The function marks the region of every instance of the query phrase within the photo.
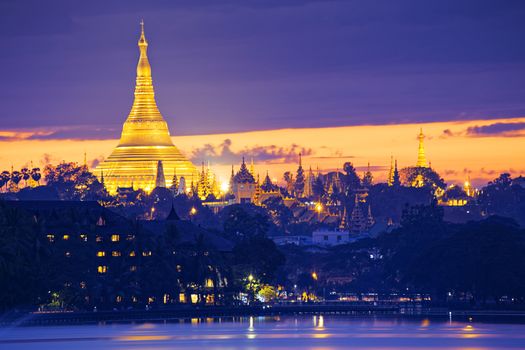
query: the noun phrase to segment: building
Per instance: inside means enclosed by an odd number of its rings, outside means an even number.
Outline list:
[[[273,183],[270,178],[268,172],[267,173],[263,182],[259,187],[260,187],[260,192],[258,196],[258,203],[261,204],[265,201],[270,198],[276,198],[274,197],[282,198],[282,195],[278,186],[274,184]]]
[[[147,55],[148,43],[145,36],[143,23],[141,23],[141,34],[138,43],[140,55],[137,67],[137,73],[134,100],[131,110],[123,126],[120,141],[109,157],[102,162],[97,168],[96,174],[103,172],[107,190],[112,194],[116,193],[118,187],[130,187],[132,183],[136,189],[142,189],[149,193],[155,187],[158,162],[162,161],[166,187],[170,187],[174,175],[188,179],[196,172],[196,168],[179,150],[172,142],[167,124],[157,107],[152,80],[151,67]]]
[[[151,279],[145,278],[160,269],[162,262],[177,260],[180,265],[175,266],[179,272],[193,268],[197,258],[192,258],[185,261],[178,258],[183,255],[194,257],[197,251],[206,257],[213,255],[221,256],[220,261],[226,261],[231,255],[233,244],[220,236],[193,224],[189,221],[180,219],[173,207],[167,217],[160,220],[152,220],[135,222],[101,206],[96,201],[0,201],[0,210],[16,210],[21,225],[29,224],[32,236],[46,252],[53,256],[50,260],[57,269],[57,282],[60,287],[72,288],[78,295],[82,295],[82,301],[77,302],[87,308],[97,307],[104,308],[131,307],[136,306],[142,308],[147,304],[198,303],[215,303],[220,301],[227,283],[224,265],[215,265],[210,262],[205,265],[211,272],[203,277],[196,274],[197,279],[188,284],[173,278],[166,283],[159,275]],[[178,252],[159,249],[159,242],[167,243],[169,240]],[[125,284],[126,288],[114,288],[121,283]],[[170,260],[170,253],[175,257]],[[155,284],[151,289],[149,283]]]
[[[347,231],[321,229],[313,232],[312,235],[312,243],[317,245],[326,246],[331,246],[335,245],[346,244],[354,241],[356,239],[350,237],[350,233]]]
[[[284,235],[280,236],[275,236],[271,237],[275,244],[279,246],[291,245],[302,246],[308,246],[312,244],[312,238],[311,236],[303,235]]]
[[[256,186],[257,184],[254,177],[248,169],[245,162],[244,158],[243,156],[242,163],[240,169],[236,174],[232,176],[231,183],[231,191],[234,197],[234,202],[238,204],[245,203],[253,203],[256,192]],[[232,173],[233,175],[233,168]]]

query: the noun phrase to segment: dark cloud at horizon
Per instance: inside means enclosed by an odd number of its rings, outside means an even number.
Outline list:
[[[501,137],[522,137],[525,130],[525,122],[498,122],[492,124],[477,126],[472,126],[460,131],[453,131],[450,129],[444,129],[440,137],[440,138],[444,138],[460,136],[475,137],[492,137],[496,136]]]
[[[195,148],[190,155],[190,159],[196,164],[209,161],[215,164],[238,164],[244,156],[249,157],[244,160],[248,163],[252,158],[256,162],[264,162],[268,163],[277,162],[289,162],[298,161],[298,156],[300,152],[303,156],[309,156],[313,154],[312,148],[307,148],[294,144],[284,147],[273,145],[246,147],[239,151],[233,151],[231,148],[233,142],[229,139],[225,139],[220,145],[205,144],[203,147]]]
[[[399,123],[525,116],[525,46],[521,44],[525,31],[525,3],[521,1],[482,0],[478,1],[450,0],[427,2],[412,0],[363,2],[355,0],[336,1],[292,0],[113,1],[70,2],[66,0],[34,1],[4,1],[0,3],[0,33],[3,49],[0,59],[4,83],[0,88],[1,122],[5,129],[65,127],[56,137],[67,138],[64,133],[81,133],[73,127],[85,126],[93,130],[113,129],[124,121],[131,105],[138,52],[136,45],[140,19],[144,17],[158,105],[174,135],[203,134],[280,128]],[[118,137],[118,131],[111,131],[112,137]]]
[[[467,136],[496,136],[503,135],[509,137],[520,136],[523,135],[518,132],[525,131],[525,123],[521,122],[522,123],[494,123],[489,125],[469,127],[467,130]]]

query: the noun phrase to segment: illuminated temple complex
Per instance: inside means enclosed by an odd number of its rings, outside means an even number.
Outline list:
[[[171,186],[171,182],[175,174],[179,179],[184,177],[186,181],[196,174],[196,168],[178,149],[172,142],[167,124],[156,105],[150,65],[147,56],[148,43],[144,33],[144,25],[142,21],[141,26],[141,33],[138,45],[140,52],[140,56],[137,67],[136,85],[134,95],[134,101],[129,115],[124,123],[119,143],[108,158],[103,161],[96,169],[96,174],[103,176],[105,185],[110,193],[115,193],[119,187],[131,187],[149,192],[155,187],[158,169],[159,165],[165,175],[167,187]]]

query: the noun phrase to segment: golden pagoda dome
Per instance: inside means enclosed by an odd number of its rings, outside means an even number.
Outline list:
[[[154,189],[158,162],[161,161],[166,175],[166,187],[170,186],[174,174],[180,177],[190,178],[196,172],[196,168],[178,149],[172,142],[167,124],[157,107],[152,80],[151,68],[147,54],[148,43],[145,36],[144,27],[145,22],[141,21],[141,33],[138,43],[140,54],[136,74],[136,83],[132,108],[123,126],[120,140],[117,146],[109,157],[97,167],[97,173],[104,172],[105,185],[110,193],[115,193],[118,187],[129,187],[132,182],[138,188],[149,192]]]

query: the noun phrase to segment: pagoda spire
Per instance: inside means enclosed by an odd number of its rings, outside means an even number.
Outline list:
[[[155,94],[152,79],[152,73],[151,68],[147,54],[148,44],[145,35],[144,22],[140,21],[141,33],[138,41],[138,45],[140,54],[136,70],[136,83],[133,104],[129,116],[124,124],[119,146],[140,146],[153,144],[160,146],[173,146],[168,127],[157,106],[155,98]]]
[[[133,104],[126,120],[123,125],[120,140],[117,146],[109,156],[97,166],[96,171],[105,170],[107,190],[112,194],[116,193],[119,184],[129,184],[133,179],[139,189],[148,191],[156,185],[156,172],[158,163],[160,159],[165,169],[176,169],[178,175],[188,180],[191,175],[197,172],[195,165],[188,160],[172,142],[167,124],[157,107],[152,79],[152,72],[148,56],[149,43],[146,39],[144,21],[141,21],[138,42],[139,57],[136,67],[136,75]]]
[[[422,167],[427,168],[428,164],[426,159],[424,145],[424,139],[425,137],[423,133],[422,128],[420,128],[420,132],[418,136],[419,143],[418,152],[418,157],[416,166],[418,167]]]
[[[397,187],[398,187],[401,185],[400,181],[400,177],[398,169],[397,158],[395,161],[395,165],[394,169],[393,178],[392,186]]]
[[[165,188],[166,186],[166,182],[164,172],[163,164],[161,160],[160,159],[157,163],[157,169],[155,181],[156,185],[156,187],[161,187]]]

